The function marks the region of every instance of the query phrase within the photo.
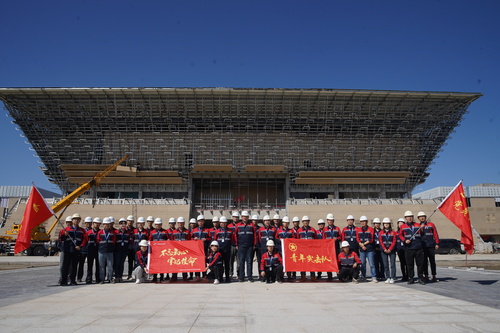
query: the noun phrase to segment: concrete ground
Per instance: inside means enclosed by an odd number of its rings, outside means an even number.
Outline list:
[[[499,332],[500,322],[500,289],[498,285],[500,278],[500,271],[441,267],[437,271],[441,281],[423,286],[400,283],[389,285],[382,283],[294,283],[272,284],[240,282],[218,285],[195,283],[136,284],[130,283],[95,285],[81,285],[74,287],[64,287],[56,286],[58,276],[57,267],[36,267],[0,271],[0,319],[2,332],[181,332],[266,332],[270,331],[333,332]],[[57,263],[57,258],[11,257],[0,257],[0,267],[13,260]],[[465,256],[438,256],[438,260],[456,261],[458,267]],[[489,255],[483,258],[476,254],[474,259],[490,261],[500,260],[500,255]]]

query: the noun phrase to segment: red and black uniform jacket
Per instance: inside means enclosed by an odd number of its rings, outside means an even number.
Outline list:
[[[425,221],[427,222],[422,223],[423,226],[421,231],[422,235],[422,242],[424,247],[426,247],[431,248],[436,246],[434,245],[439,245],[440,242],[437,230],[435,225],[434,223]]]
[[[275,250],[274,249],[272,254],[270,254],[268,250],[262,255],[260,265],[260,270],[263,271],[267,268],[274,268],[279,265],[281,264],[282,265],[283,263],[281,255]]]
[[[72,226],[62,229],[59,235],[59,240],[61,248],[61,251],[66,252],[76,252],[75,246],[79,246],[80,248],[84,247],[87,243],[87,234],[85,229],[78,227],[76,228]],[[70,236],[65,235],[66,230]]]
[[[358,243],[362,243],[369,242],[369,243],[365,245],[366,250],[363,250],[360,246],[359,249],[360,251],[365,252],[369,252],[374,251],[374,229],[368,226],[364,227],[361,227],[357,228],[357,232],[356,239]]]
[[[323,237],[325,229],[325,228],[321,229],[318,229],[316,232],[316,239],[323,239],[324,235]]]
[[[154,229],[150,232],[149,239],[151,241],[161,241],[168,240],[168,236],[166,230],[162,228],[158,229]]]
[[[210,229],[206,228],[195,227],[191,232],[191,239],[196,239],[194,238],[200,239],[200,240],[204,238],[206,239],[205,242],[206,243],[211,241],[210,234]]]
[[[115,231],[116,239],[115,247],[115,251],[119,251],[126,252],[128,251],[130,246],[133,242],[133,240],[130,234],[129,230],[126,229],[124,230],[120,228]]]
[[[254,224],[250,222],[246,224],[243,222],[241,222],[236,225],[236,246],[243,247],[252,247],[257,245],[256,228]]]
[[[138,245],[141,240],[149,240],[149,231],[146,229],[139,230],[137,227],[135,230],[134,228],[133,239],[134,245],[134,249],[138,251],[140,250],[139,245]]]
[[[376,251],[380,251],[381,250],[380,248],[379,235],[382,230],[383,229],[377,229],[373,228],[374,232],[374,247]]]
[[[133,250],[134,248],[134,234],[135,228],[131,227],[126,227],[126,229],[130,236],[131,241],[129,243],[129,247],[128,245],[129,250]]]
[[[214,240],[218,241],[219,246],[219,250],[224,253],[227,253],[231,251],[231,245],[235,244],[236,241],[234,232],[231,229],[225,228],[220,227],[216,232],[214,236]]]
[[[266,244],[268,240],[275,240],[277,231],[275,227],[273,226],[268,226],[270,227],[262,226],[264,227],[260,227],[257,231],[257,242],[260,248],[261,253],[265,251],[266,251]]]
[[[418,223],[412,222],[414,223],[406,223],[403,225],[401,227],[399,235],[400,239],[404,242],[404,249],[414,250],[418,250],[422,248],[422,243],[421,230],[419,230],[420,226]],[[410,244],[406,244],[406,240],[411,240]]]
[[[358,251],[359,245],[357,241],[357,229],[354,225],[352,226],[347,226],[342,229],[342,241],[346,241],[350,244],[350,249],[354,251]]]
[[[316,231],[314,228],[310,227],[300,227],[297,231],[297,238],[302,239],[316,239]]]
[[[136,252],[135,259],[135,268],[139,266],[140,266],[144,269],[147,268],[148,258],[148,251],[143,252],[140,250]]]
[[[173,228],[168,227],[170,228],[166,229],[167,237],[169,240],[173,240],[173,234],[175,231],[176,230],[175,227]],[[173,225],[172,223],[171,225]]]
[[[210,252],[207,257],[207,265],[209,268],[213,268],[214,266],[218,266],[218,265],[222,266],[223,264],[223,258],[222,254],[218,251],[216,252],[210,251]]]
[[[343,252],[343,251],[339,253],[338,258],[339,269],[340,268],[349,268],[353,267],[354,263],[361,264],[361,261],[355,251],[349,250],[351,251],[347,254]]]
[[[191,240],[192,234],[191,236],[191,232],[186,228],[182,228],[184,229],[176,229],[172,232],[171,237],[172,237],[171,240],[176,241],[182,241]]]
[[[393,253],[396,249],[398,240],[398,236],[397,232],[396,232],[391,229],[392,230],[386,230],[384,229],[379,232],[379,242],[381,251],[389,250]]]
[[[98,252],[101,253],[110,253],[114,252],[114,249],[116,241],[116,234],[111,230],[112,229],[108,230],[103,229],[98,232],[97,239],[99,246]]]
[[[91,229],[87,231],[87,240],[88,238],[87,247],[87,252],[90,253],[97,253],[98,249],[97,235],[100,230],[91,228]]]
[[[323,230],[323,239],[336,239],[336,242],[339,242],[342,236],[341,237],[341,232],[340,227],[327,225]]]

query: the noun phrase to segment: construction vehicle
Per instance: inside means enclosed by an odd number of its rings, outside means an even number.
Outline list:
[[[55,215],[62,210],[61,215],[55,220],[47,231],[43,224],[36,226],[31,233],[31,247],[27,249],[23,252],[28,255],[40,256],[53,255],[59,251],[58,243],[51,241],[50,234],[56,226],[65,210],[70,204],[82,194],[94,186],[99,186],[100,181],[110,173],[110,172],[115,170],[117,166],[127,159],[129,155],[127,155],[101,172],[97,173],[89,182],[83,184],[71,193],[59,201],[53,206],[51,207]],[[14,253],[15,240],[14,236],[17,236],[21,229],[22,224],[14,224],[11,229],[6,231],[7,236],[1,237],[0,240],[0,253]]]

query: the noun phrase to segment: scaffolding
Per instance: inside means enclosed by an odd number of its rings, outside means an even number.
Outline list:
[[[338,198],[405,197],[418,184],[424,182],[430,166],[473,101],[480,97],[477,93],[310,89],[174,88],[0,88],[0,97],[16,124],[25,135],[43,164],[44,173],[66,193],[77,187],[59,166],[63,164],[110,165],[124,155],[129,155],[128,165],[143,171],[177,170],[182,178],[182,184],[102,184],[99,190],[104,192],[123,191],[178,193],[177,198],[188,196],[191,173],[195,165],[230,165],[233,173],[244,172],[248,165],[282,165],[288,174],[287,197],[312,197],[324,193]],[[309,171],[326,172],[407,172],[402,181],[372,184],[359,179],[349,184],[335,182],[336,176],[329,175],[328,182],[308,183],[300,173]],[[220,200],[227,200],[231,195],[220,193]]]

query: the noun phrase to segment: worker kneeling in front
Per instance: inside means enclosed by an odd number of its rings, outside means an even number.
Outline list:
[[[339,280],[343,282],[348,282],[352,280],[353,282],[358,283],[361,261],[356,253],[350,249],[350,245],[348,241],[343,241],[341,245],[342,249],[338,256],[338,261],[340,268],[338,275]]]
[[[147,266],[148,258],[148,240],[142,240],[138,243],[140,250],[136,252],[135,257],[135,264],[136,266],[132,273],[134,279],[137,284],[142,283],[148,278],[148,270]]]
[[[274,240],[268,240],[266,244],[267,250],[264,254],[262,254],[260,265],[261,277],[266,280],[267,283],[271,283],[275,282],[282,283],[283,279],[283,263],[281,255],[274,249],[275,245]]]
[[[217,241],[212,241],[210,245],[210,252],[207,257],[207,265],[206,270],[208,279],[214,279],[214,283],[215,285],[219,284],[222,279],[223,271],[223,257],[219,250],[219,245]]]

